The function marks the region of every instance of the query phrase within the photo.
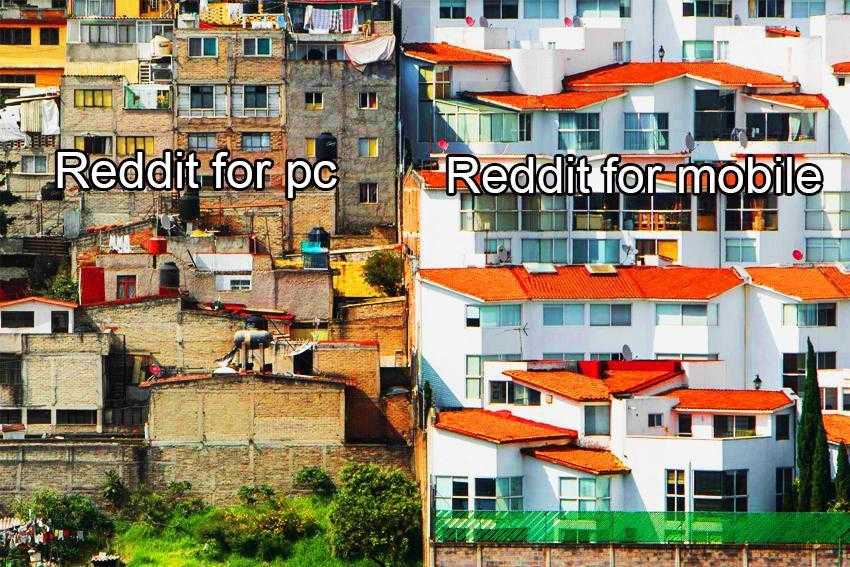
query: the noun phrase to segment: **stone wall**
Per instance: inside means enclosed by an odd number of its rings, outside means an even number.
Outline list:
[[[537,546],[502,545],[439,544],[432,549],[435,567],[612,567],[643,567],[649,565],[656,567],[738,567],[845,567],[850,565],[850,554],[846,553],[841,557],[836,546],[822,545],[792,546],[657,545],[653,546],[620,545]]]
[[[406,366],[407,316],[407,308],[406,298],[382,298],[339,306],[337,319],[329,331],[332,339],[349,340],[374,340],[379,342],[381,366],[389,367]]]

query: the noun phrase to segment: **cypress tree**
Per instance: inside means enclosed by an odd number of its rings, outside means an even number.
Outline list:
[[[821,413],[819,408],[817,413],[818,421],[815,433],[815,448],[812,465],[811,511],[815,512],[826,511],[833,496],[832,489],[833,489],[831,471],[831,466],[827,441]]]
[[[835,481],[835,492],[837,500],[846,503],[850,503],[850,458],[848,458],[847,448],[844,442],[841,442],[838,449],[836,474]]]
[[[810,339],[807,339],[806,369],[804,385],[802,391],[803,396],[801,417],[797,431],[797,461],[799,484],[799,489],[797,497],[797,511],[807,511],[811,510],[813,467],[815,452],[815,445],[818,427],[822,428],[820,408],[820,395],[817,380],[817,364],[815,351]]]

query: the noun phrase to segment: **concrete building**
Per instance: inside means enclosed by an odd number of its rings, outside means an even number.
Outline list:
[[[65,60],[66,30],[66,17],[64,8],[46,0],[34,0],[23,5],[13,4],[0,7],[0,27],[2,38],[0,45],[0,100],[18,95],[22,87],[57,87],[62,74]]]

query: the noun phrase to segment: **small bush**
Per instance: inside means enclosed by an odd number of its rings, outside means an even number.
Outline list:
[[[253,506],[260,503],[267,503],[274,499],[275,495],[274,489],[265,484],[260,484],[258,485],[243,485],[238,491],[237,496],[244,505],[249,506]]]
[[[309,466],[301,469],[296,475],[295,480],[297,485],[311,491],[317,496],[326,497],[332,496],[336,490],[336,486],[333,480],[327,472],[319,467]]]
[[[170,484],[164,492],[156,492],[144,487],[138,489],[130,494],[124,515],[130,520],[143,522],[157,529],[163,529],[175,516],[186,517],[205,509],[206,505],[199,499],[190,495],[191,484],[187,482],[176,482]]]
[[[392,297],[402,295],[403,285],[403,261],[399,253],[388,250],[380,250],[371,254],[364,264],[363,275],[366,282],[386,295]]]
[[[111,470],[106,473],[106,480],[102,486],[101,493],[104,499],[111,505],[114,510],[119,510],[125,507],[129,498],[129,491],[124,484],[118,473],[114,470]]]

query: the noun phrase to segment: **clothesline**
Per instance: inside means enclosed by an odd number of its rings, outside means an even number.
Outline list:
[[[336,32],[347,33],[345,32],[357,33],[359,28],[357,8],[344,8],[334,9],[314,8],[312,4],[305,7],[304,26],[310,33],[321,34]]]

